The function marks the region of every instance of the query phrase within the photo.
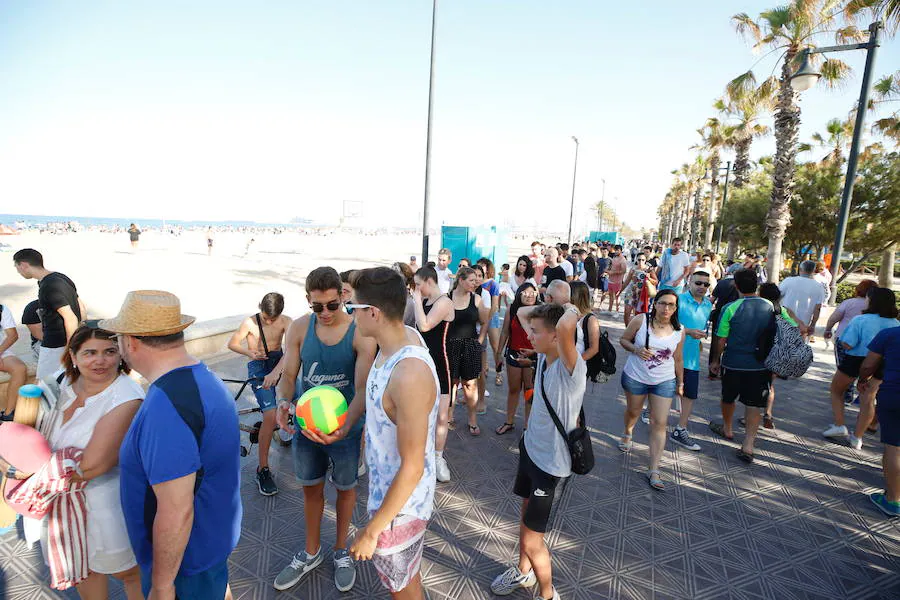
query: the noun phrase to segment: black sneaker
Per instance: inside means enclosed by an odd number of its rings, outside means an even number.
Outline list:
[[[272,474],[268,467],[263,468],[258,470],[256,476],[259,493],[264,496],[272,496],[278,493],[278,489],[274,481]]]
[[[14,420],[14,411],[8,413],[4,412],[0,413],[0,421],[11,422]]]

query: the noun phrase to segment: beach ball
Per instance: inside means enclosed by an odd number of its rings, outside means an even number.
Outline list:
[[[348,406],[344,395],[334,387],[325,385],[320,385],[307,390],[298,400],[296,406],[296,419],[300,428],[326,434],[331,434],[343,425],[346,421]]]

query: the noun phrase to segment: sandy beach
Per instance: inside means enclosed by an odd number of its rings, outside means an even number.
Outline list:
[[[342,233],[315,235],[293,232],[252,236],[245,233],[216,233],[213,254],[207,257],[205,231],[188,231],[177,237],[150,230],[141,236],[138,250],[133,252],[126,233],[82,232],[57,235],[26,231],[18,235],[2,236],[0,242],[7,244],[0,253],[0,302],[8,306],[19,322],[25,305],[37,297],[37,282],[20,278],[13,265],[12,254],[18,249],[30,247],[41,251],[48,269],[65,273],[74,281],[92,319],[116,315],[126,292],[137,289],[160,289],[174,292],[181,299],[183,311],[202,320],[252,313],[265,292],[277,291],[285,296],[285,314],[295,318],[309,311],[305,298],[304,284],[307,273],[318,266],[330,265],[339,271],[405,261],[421,252],[421,238],[416,235],[365,235]],[[530,241],[509,239],[510,254],[513,258],[523,253]],[[433,260],[439,248],[438,240],[432,239],[430,250]],[[243,256],[250,237],[256,238],[248,254]]]

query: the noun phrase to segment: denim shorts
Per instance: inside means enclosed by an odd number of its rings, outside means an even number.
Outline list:
[[[357,484],[362,430],[362,422],[354,426],[347,437],[329,445],[322,445],[310,440],[298,429],[294,437],[292,445],[295,473],[299,483],[303,486],[312,486],[323,482],[330,464],[332,468],[331,480],[336,489],[343,491],[355,488]]]
[[[261,378],[263,378],[271,373],[283,356],[283,352],[279,350],[268,353],[267,359],[249,361],[247,365],[248,371],[248,378],[251,379],[250,385],[256,398],[258,405],[263,413],[276,408],[276,388],[263,388]]]
[[[493,315],[489,323],[489,329],[497,329],[501,328],[502,324],[501,318],[499,312]]]
[[[178,574],[174,582],[176,597],[180,600],[222,600],[225,595],[228,583],[228,564],[226,560],[200,573],[188,576]],[[151,572],[140,568],[142,591],[145,597],[149,595],[151,587]]]
[[[675,377],[671,379],[657,384],[648,384],[642,383],[630,377],[623,371],[621,379],[622,388],[626,391],[634,395],[648,395],[650,394],[665,398],[674,398],[677,387],[677,381]]]

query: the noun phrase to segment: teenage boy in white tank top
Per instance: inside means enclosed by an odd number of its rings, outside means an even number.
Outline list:
[[[375,338],[380,350],[366,382],[366,456],[369,472],[368,525],[357,534],[350,551],[355,560],[372,560],[382,582],[394,598],[422,600],[424,594],[419,571],[424,543],[425,530],[432,513],[436,479],[434,447],[440,388],[436,371],[427,347],[418,332],[402,323],[407,293],[405,283],[400,275],[385,266],[361,270],[355,282],[354,293],[355,303],[350,304],[361,335]]]

